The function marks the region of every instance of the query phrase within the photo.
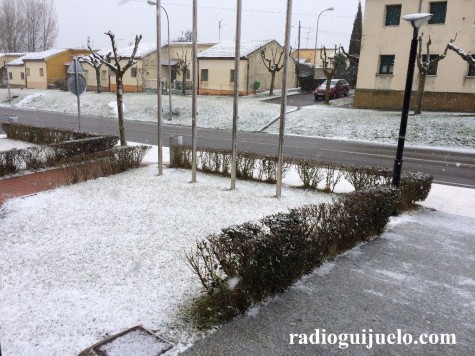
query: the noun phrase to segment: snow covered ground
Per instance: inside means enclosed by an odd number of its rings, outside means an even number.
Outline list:
[[[139,324],[163,334],[184,347],[198,336],[176,318],[179,306],[197,294],[199,285],[184,261],[184,254],[194,246],[194,242],[225,227],[300,205],[327,201],[330,197],[286,187],[280,200],[274,198],[274,185],[239,181],[237,191],[229,191],[229,179],[198,174],[198,184],[190,184],[191,172],[184,170],[165,169],[162,178],[156,175],[156,165],[11,201],[0,210],[0,341],[4,355],[29,355],[74,354],[107,336]],[[393,140],[399,121],[399,113],[367,110],[358,110],[317,104],[289,115],[287,119],[287,133],[387,142]],[[475,149],[475,115],[425,112],[421,118],[410,117],[408,144]],[[475,218],[475,190],[434,185],[430,195],[422,205],[443,211]],[[12,90],[17,97],[12,104],[16,107],[76,113],[76,100],[72,94],[58,91]],[[255,131],[270,123],[279,113],[279,105],[261,102],[262,96],[240,99],[240,129]],[[199,96],[199,126],[229,129],[232,115],[232,98]],[[125,94],[126,117],[132,120],[155,121],[155,94]],[[83,115],[114,116],[114,95],[110,93],[86,93],[81,98]],[[174,115],[172,124],[190,125],[191,97],[173,96],[174,107],[179,115]],[[156,149],[152,149],[144,161],[156,162]],[[5,105],[6,90],[0,89],[0,105]],[[15,143],[5,143],[4,147],[11,148]],[[286,182],[295,182],[294,174]],[[275,132],[275,126],[271,126],[268,132]]]
[[[372,141],[396,144],[401,113],[392,111],[350,109],[352,97],[333,100],[330,107],[316,103],[287,115],[286,126],[286,134]],[[409,116],[406,145],[456,148],[475,150],[475,113],[443,113],[425,112],[419,116]],[[55,90],[12,90],[12,94],[18,96],[10,104],[6,103],[7,89],[0,89],[0,106],[12,106],[20,108],[59,111],[73,114],[77,113],[76,98],[71,93]],[[263,102],[269,95],[261,95],[241,97],[239,103],[239,131],[259,131],[280,115],[280,105]],[[207,128],[230,129],[232,124],[232,106],[233,98],[228,96],[198,96],[198,126]],[[124,98],[126,119],[156,122],[156,94],[145,93],[137,94],[127,93]],[[114,93],[101,93],[87,92],[81,96],[81,112],[85,115],[114,117],[118,114]],[[168,100],[163,100],[163,119],[166,124],[191,125],[191,96],[173,95],[172,102],[173,119],[168,122]],[[276,133],[278,129],[278,123],[274,123],[265,132]],[[288,111],[296,110],[295,106],[288,106]]]
[[[229,191],[229,179],[198,174],[198,183],[190,185],[191,171],[185,170],[165,169],[163,177],[158,177],[156,164],[114,176],[65,187],[24,198],[9,200],[0,211],[0,286],[0,330],[2,350],[5,355],[73,355],[107,336],[139,324],[182,343],[193,341],[194,334],[178,322],[176,316],[180,304],[197,295],[200,285],[185,262],[184,256],[194,245],[195,241],[228,226],[258,219],[263,216],[301,205],[329,201],[329,196],[288,188],[283,191],[283,197],[279,200],[275,199],[275,186],[261,183],[239,181],[235,191]],[[155,149],[144,161],[154,161]]]

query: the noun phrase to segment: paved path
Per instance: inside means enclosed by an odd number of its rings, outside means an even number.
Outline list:
[[[465,355],[475,355],[475,276],[475,219],[424,209],[411,216],[403,216],[395,219],[381,238],[357,247],[334,261],[325,264],[313,274],[300,281],[285,293],[279,295],[264,305],[251,311],[250,315],[238,319],[226,325],[188,350],[184,355]],[[315,329],[325,329],[327,333],[361,333],[363,329],[372,329],[374,333],[396,333],[398,328],[417,337],[421,334],[443,333],[456,334],[457,346],[423,345],[397,346],[393,345],[375,346],[369,349],[362,345],[350,345],[345,349],[339,349],[337,345],[298,345],[299,336],[294,338],[295,345],[289,345],[290,334],[315,333]]]

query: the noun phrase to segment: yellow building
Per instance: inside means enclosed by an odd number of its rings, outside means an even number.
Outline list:
[[[56,81],[66,81],[68,76],[67,71],[68,65],[74,56],[85,55],[88,51],[85,49],[51,49],[41,52],[32,53],[23,57],[22,60],[24,62],[25,70],[26,88],[43,89],[54,88]]]
[[[354,106],[360,108],[401,109],[408,65],[409,53],[413,30],[411,24],[402,19],[403,15],[420,12],[434,14],[432,20],[418,31],[423,35],[424,54],[429,35],[431,39],[430,58],[443,54],[448,42],[457,36],[454,44],[467,52],[475,53],[475,35],[474,31],[475,15],[475,0],[453,0],[441,1],[419,0],[366,0],[363,28],[362,44]],[[449,50],[445,59],[439,61],[437,67],[431,69],[431,73],[427,76],[423,104],[423,110],[475,112],[475,67],[471,66],[454,52]],[[418,71],[416,67],[413,85],[413,99],[418,83]],[[413,105],[415,100],[410,101]]]
[[[234,83],[235,77],[234,72],[235,42],[221,42],[198,55],[199,80],[198,87],[199,94],[227,95],[232,95],[234,91]],[[239,95],[245,95],[254,94],[258,91],[266,91],[270,89],[271,83],[271,74],[266,67],[261,57],[262,50],[268,59],[273,59],[281,66],[283,63],[283,58],[278,62],[280,55],[284,49],[276,40],[269,40],[267,41],[242,41],[241,46],[241,57],[239,73]],[[288,75],[288,82],[290,86],[295,82],[295,61],[291,59]],[[282,87],[282,70],[277,72],[275,77],[274,88],[278,89]]]

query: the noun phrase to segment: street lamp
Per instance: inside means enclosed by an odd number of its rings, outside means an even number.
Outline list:
[[[313,73],[313,75],[315,78],[316,64],[317,46],[319,22],[320,17],[322,14],[323,13],[327,11],[332,11],[336,10],[332,7],[330,7],[320,12],[317,19],[316,36],[314,54]]]
[[[411,42],[410,52],[407,73],[406,81],[403,104],[397,149],[393,172],[392,185],[398,187],[400,182],[401,171],[403,159],[403,154],[405,139],[408,115],[410,103],[416,55],[418,42],[417,40],[418,34],[418,30],[431,19],[433,15],[429,13],[416,13],[403,16],[403,19],[411,23],[413,30],[413,36]]]
[[[161,83],[160,79],[161,63],[161,23],[160,8],[164,10],[167,18],[168,30],[168,51],[169,63],[168,64],[169,70],[169,120],[171,120],[172,111],[171,102],[171,79],[170,46],[170,42],[169,38],[170,34],[169,25],[169,20],[168,15],[166,11],[161,5],[159,0],[155,1],[151,0],[147,0],[147,3],[150,5],[156,6],[156,13],[157,21],[156,19],[157,45],[157,112],[158,124],[157,129],[158,133],[157,137],[158,155],[158,175],[163,175],[162,139],[162,127],[161,112],[162,108],[161,95]]]

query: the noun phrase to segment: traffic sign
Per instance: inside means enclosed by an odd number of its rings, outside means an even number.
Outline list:
[[[77,96],[80,95],[85,92],[86,88],[86,81],[83,76],[77,75],[79,76],[73,75],[68,78],[68,88],[70,92]],[[77,77],[77,82],[76,80]]]

